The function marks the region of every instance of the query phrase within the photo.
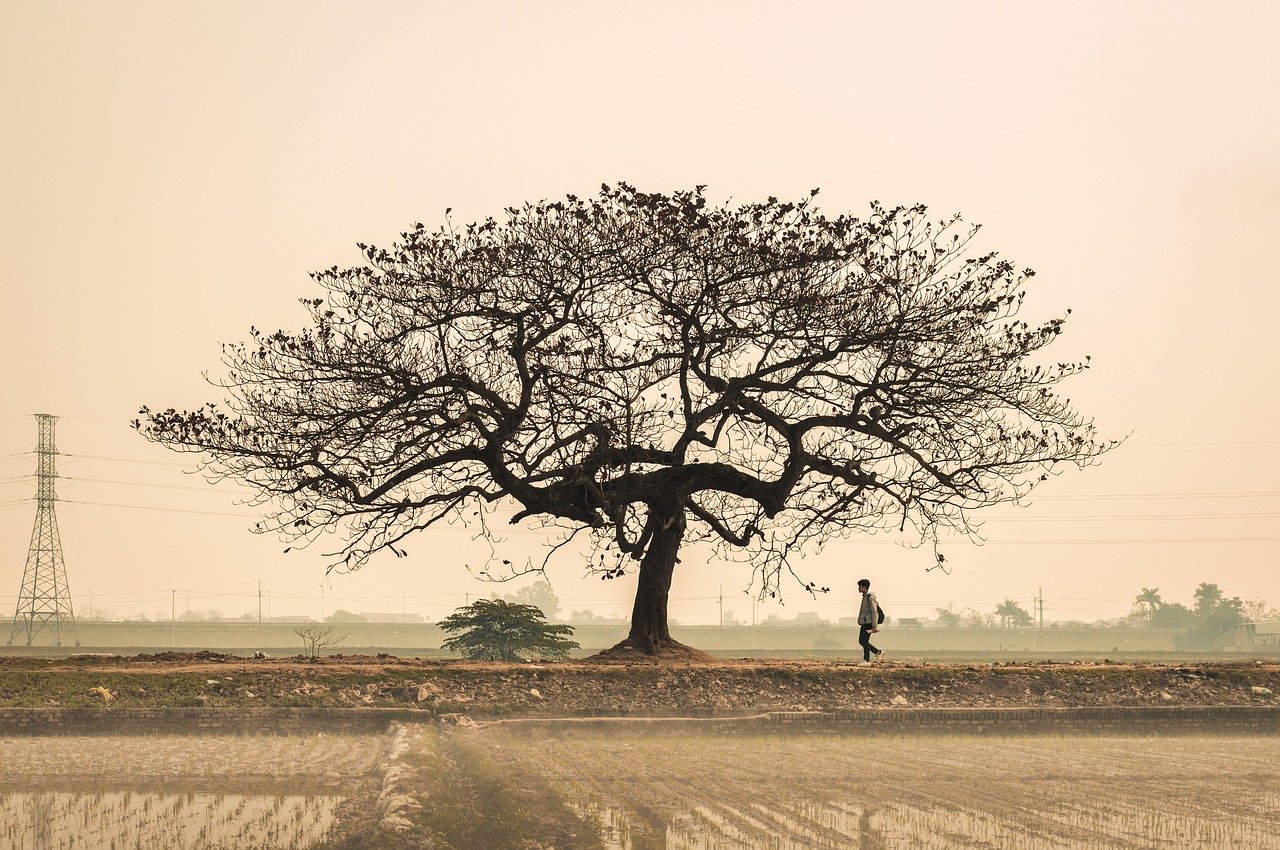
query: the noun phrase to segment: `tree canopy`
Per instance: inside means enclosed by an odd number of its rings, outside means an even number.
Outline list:
[[[994,612],[1001,622],[1001,628],[1021,628],[1031,625],[1034,619],[1032,615],[1021,606],[1017,601],[1008,598],[997,606]]]
[[[550,583],[543,579],[521,588],[513,594],[508,594],[503,596],[504,601],[532,605],[540,609],[548,620],[555,618],[560,609],[559,599]]]
[[[613,578],[640,564],[628,645],[650,653],[670,644],[666,599],[681,546],[699,540],[752,565],[759,590],[774,594],[798,554],[854,532],[898,529],[930,541],[947,532],[970,533],[975,509],[1021,500],[1059,464],[1087,465],[1108,447],[1055,388],[1088,364],[1047,361],[1040,354],[1063,330],[1062,316],[1034,325],[1018,318],[1031,272],[972,246],[976,231],[955,217],[934,223],[923,207],[872,207],[866,217],[821,214],[811,194],[802,200],[712,205],[701,188],[655,195],[624,185],[603,186],[597,196],[523,205],[465,227],[413,227],[388,249],[362,245],[364,264],[314,274],[325,295],[303,300],[310,324],[299,332],[252,330],[248,341],[224,346],[224,401],[191,411],[143,411],[137,426],[146,436],[176,449],[208,453],[211,470],[255,485],[271,518],[260,526],[305,543],[328,531],[340,531],[339,563],[354,569],[379,550],[404,553],[404,539],[444,522],[465,522],[484,531],[498,506],[512,505],[514,524],[531,518],[591,538],[593,568]]]
[[[1207,648],[1248,619],[1247,609],[1263,614],[1266,607],[1246,602],[1239,597],[1228,597],[1217,583],[1201,582],[1194,591],[1194,609],[1178,602],[1170,603],[1164,601],[1157,588],[1144,588],[1135,600],[1131,618],[1155,628],[1184,628],[1191,631],[1177,640],[1181,648]]]
[[[462,654],[469,659],[500,661],[521,661],[535,659],[564,659],[578,644],[567,637],[573,633],[572,627],[547,623],[541,610],[537,606],[508,602],[498,599],[481,599],[456,611],[439,622],[440,628],[451,635],[443,641],[443,647]]]

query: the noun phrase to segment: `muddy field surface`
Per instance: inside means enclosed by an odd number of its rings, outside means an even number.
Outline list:
[[[87,656],[59,659],[0,656],[0,706],[250,706],[411,707],[435,713],[464,713],[475,717],[724,714],[777,710],[825,710],[903,706],[919,707],[1273,705],[1280,690],[1280,662],[1211,663],[1182,665],[1093,663],[945,664],[904,661],[873,666],[817,661],[749,660],[700,663],[565,663],[509,664],[337,656],[313,662],[300,659],[254,660],[212,653],[167,653],[131,657]]]
[[[114,778],[134,784],[172,781],[176,776],[192,783],[224,780],[305,783],[324,789],[340,788],[347,778],[371,773],[385,745],[384,735],[334,734],[317,733],[306,735],[229,735],[169,734],[139,736],[66,735],[34,737],[0,736],[0,788],[46,783],[75,782],[87,776],[97,781]]]
[[[0,737],[0,848],[18,850],[52,847],[87,850],[166,847],[224,849],[307,850],[343,846],[376,829],[376,806],[387,764],[390,735],[312,735],[288,736],[169,735]]]
[[[483,752],[494,771],[519,777],[526,787],[544,783],[549,793],[600,824],[599,846],[616,850],[651,848],[931,848],[1149,848],[1280,848],[1280,739],[1200,737],[1170,741],[1147,737],[986,739],[913,737],[869,740],[852,735],[645,735],[572,733],[530,736],[492,728],[467,732],[459,746]]]
[[[865,737],[855,732],[657,729],[626,724],[603,731],[571,723],[538,726],[460,723],[392,725],[384,735],[125,735],[0,737],[0,848],[198,847],[273,850],[465,850],[706,850],[870,848],[1280,848],[1280,736],[1257,735],[1155,737],[1120,733],[1103,737],[1038,735],[1004,738],[921,735]]]

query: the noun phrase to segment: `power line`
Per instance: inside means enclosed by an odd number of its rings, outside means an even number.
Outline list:
[[[1260,543],[1280,541],[1280,536],[1250,536],[1244,537],[1140,538],[1112,539],[1048,539],[972,541],[961,537],[939,539],[939,545],[953,545],[967,543],[984,546],[1013,545],[1113,545],[1211,543]],[[63,504],[96,506],[198,515],[221,516],[259,519],[262,515],[244,512],[224,512],[78,500],[59,499]],[[513,536],[545,536],[556,532],[569,533],[571,529],[553,527],[546,529],[491,529],[488,535],[494,538]],[[479,535],[483,533],[478,529],[445,524],[432,526],[427,530],[448,531]],[[917,540],[865,539],[857,542],[865,544],[916,546]],[[1228,518],[1265,518],[1277,516],[1276,514],[1253,514],[1249,515],[1208,515],[1197,518],[1205,519]],[[1094,521],[1112,519],[1105,517],[1061,518],[1070,521]],[[1055,521],[1027,518],[1004,518],[1008,521]],[[1153,516],[1149,519],[1184,519],[1189,517],[1169,516]],[[24,499],[0,504],[11,505],[31,501]],[[1115,519],[1135,519],[1138,517],[1120,517]]]
[[[998,545],[1079,545],[1166,544],[1213,543],[1243,543],[1280,542],[1280,536],[1258,536],[1256,537],[1221,537],[1124,539],[1085,539],[1063,540],[1024,540],[984,541],[981,546]],[[945,545],[948,541],[942,540],[939,545]]]
[[[974,517],[985,521],[1002,522],[1120,521],[1170,520],[1238,519],[1251,518],[1273,518],[1280,517],[1280,512],[1255,512],[1251,513],[1187,514],[1102,515],[1068,515],[1045,517],[1030,517],[1004,516]]]
[[[144,482],[126,481],[109,479],[84,478],[69,476],[61,476],[62,480],[78,482],[116,484],[121,485],[178,490],[183,490],[206,493],[251,494],[255,491],[244,488],[239,489],[221,488],[214,485],[209,485],[204,487]]]
[[[189,514],[251,518],[259,518],[259,514],[224,512],[171,508],[98,502],[89,501],[60,499],[59,501],[67,504],[97,506],[165,512]]]
[[[133,419],[124,419],[104,417],[94,417],[84,416],[66,415],[59,418],[80,421],[101,422],[113,424],[123,424],[128,425],[132,424]]]
[[[1102,501],[1125,500],[1192,499],[1241,498],[1269,498],[1280,497],[1280,491],[1217,491],[1197,493],[1138,493],[1116,494],[1086,494],[1027,497],[1037,501]],[[113,479],[82,478],[71,476],[60,476],[65,480],[120,484],[124,485],[173,489],[186,489],[201,492],[220,492],[245,494],[255,492],[246,488],[228,489],[210,485],[206,487],[196,487],[155,483],[122,481]],[[93,459],[184,468],[191,465],[182,463],[62,453],[62,457]],[[0,483],[28,479],[34,476],[27,475],[0,479]],[[29,452],[21,455],[26,456],[33,454]]]
[[[193,464],[169,461],[146,460],[133,458],[123,458],[111,456],[88,455],[68,453],[62,453],[63,457],[82,459],[102,460],[106,461],[132,463],[144,465],[164,466],[168,467],[189,468]]]
[[[1243,441],[1239,442],[1167,443],[1133,444],[1131,448],[1127,447],[1129,452],[1138,453],[1202,452],[1241,450],[1272,450],[1280,447],[1280,441]]]
[[[248,512],[225,512],[116,503],[109,503],[82,500],[58,499],[57,501],[63,504],[107,507],[200,515],[221,516],[260,519],[262,515]],[[557,528],[549,528],[544,530],[534,529],[515,529],[489,530],[489,537],[500,538],[510,535],[529,536],[545,536],[554,532],[569,533],[573,529]],[[444,524],[430,526],[428,530],[462,532],[473,536],[483,534],[480,529]],[[27,500],[15,500],[15,504],[19,501],[31,501]]]
[[[1146,449],[1190,449],[1213,448],[1263,448],[1280,447],[1280,440],[1258,440],[1254,441],[1201,441],[1179,442],[1136,442],[1124,444],[1127,447]],[[60,415],[60,419],[130,425],[138,417],[130,418],[68,415]],[[33,414],[17,414],[6,417],[0,417],[0,421],[27,418]]]
[[[1184,499],[1221,498],[1255,498],[1280,497],[1280,491],[1224,491],[1222,492],[1187,493],[1145,493],[1123,494],[1089,494],[1027,497],[1038,501],[1093,500],[1103,501],[1108,500]]]

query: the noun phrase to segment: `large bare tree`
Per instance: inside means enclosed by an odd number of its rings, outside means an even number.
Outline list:
[[[304,301],[310,325],[299,332],[253,330],[247,342],[224,346],[226,401],[189,412],[143,410],[137,425],[147,437],[177,449],[207,453],[211,469],[256,485],[272,520],[262,526],[307,541],[326,531],[340,531],[339,562],[351,567],[440,522],[483,523],[502,502],[515,507],[513,521],[552,523],[594,539],[593,567],[611,577],[638,563],[638,583],[627,646],[649,653],[677,647],[668,633],[667,596],[682,545],[701,540],[752,564],[764,592],[776,591],[795,554],[851,532],[895,528],[935,541],[940,531],[970,532],[973,510],[1019,499],[1058,464],[1086,465],[1106,449],[1087,422],[1056,394],[1056,384],[1087,364],[1047,362],[1037,354],[1062,330],[1061,317],[1033,326],[1017,318],[1029,272],[971,248],[975,229],[951,220],[931,223],[922,207],[872,208],[866,217],[822,215],[812,199],[712,206],[700,188],[668,195],[643,193],[626,184],[602,187],[598,197],[529,204],[465,227],[414,228],[388,249],[362,245],[364,265],[314,274],[326,295]]]

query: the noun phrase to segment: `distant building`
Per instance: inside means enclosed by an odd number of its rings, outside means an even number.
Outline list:
[[[425,622],[424,618],[419,613],[395,613],[361,612],[360,615],[366,621],[372,623],[401,623],[408,624]]]
[[[1224,636],[1224,648],[1228,650],[1244,650],[1258,648],[1280,648],[1280,620],[1271,622],[1251,623],[1243,624]]]
[[[924,624],[921,618],[915,617],[910,618],[904,617],[899,619],[897,624],[899,628],[908,629],[920,629],[924,628]]]

